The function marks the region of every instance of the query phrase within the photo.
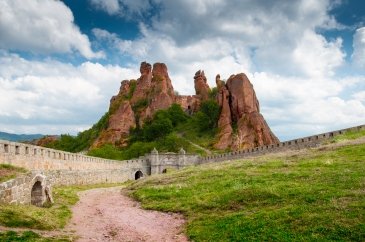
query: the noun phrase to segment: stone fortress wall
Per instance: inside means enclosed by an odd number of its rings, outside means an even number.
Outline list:
[[[212,162],[216,162],[230,160],[234,160],[252,157],[261,155],[289,150],[299,150],[299,149],[315,147],[327,140],[350,131],[359,131],[365,129],[365,125],[362,125],[353,127],[334,131],[315,135],[296,139],[282,142],[277,144],[261,146],[255,148],[236,151],[215,155],[205,157],[201,157],[200,164]]]
[[[48,194],[51,194],[51,187],[54,185],[75,185],[105,183],[118,183],[138,179],[147,175],[163,173],[169,168],[181,169],[186,166],[198,164],[200,157],[196,155],[187,154],[182,149],[178,154],[172,153],[165,153],[159,154],[157,150],[153,150],[151,154],[147,154],[137,159],[120,161],[105,159],[67,152],[21,143],[0,140],[0,163],[12,165],[25,168],[31,172],[17,178],[0,184],[0,203],[31,204],[42,204],[47,201],[47,189],[49,190]],[[32,194],[42,194],[38,196],[41,201],[32,202]],[[35,187],[40,187],[40,191],[36,192]]]
[[[349,131],[357,131],[365,129],[365,125],[320,134],[287,141],[274,145],[269,145],[211,156],[203,157],[193,154],[186,154],[183,149],[178,153],[163,153],[159,154],[155,149],[150,153],[137,159],[120,161],[111,160],[71,153],[42,147],[19,143],[0,140],[0,163],[23,167],[31,171],[30,172],[17,178],[0,184],[0,203],[31,204],[42,204],[51,198],[51,190],[53,185],[73,185],[123,182],[130,180],[138,179],[144,176],[164,173],[169,168],[179,169],[189,166],[212,162],[241,159],[277,152],[288,150],[297,150],[305,148],[315,147],[324,141],[345,133]]]

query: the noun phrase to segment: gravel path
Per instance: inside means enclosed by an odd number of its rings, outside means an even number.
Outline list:
[[[185,220],[180,215],[174,214],[168,214],[160,212],[147,210],[143,210],[138,203],[123,194],[121,188],[113,187],[115,188],[105,188],[89,190],[79,193],[80,201],[72,208],[73,216],[66,229],[70,231],[74,231],[80,242],[101,241],[154,241],[158,242],[167,241],[188,241],[186,237],[182,232]]]

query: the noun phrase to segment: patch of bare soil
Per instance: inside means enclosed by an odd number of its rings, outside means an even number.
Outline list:
[[[72,208],[73,216],[69,224],[67,226],[65,230],[74,231],[80,242],[101,241],[154,241],[158,242],[167,241],[188,241],[186,237],[182,232],[185,221],[180,215],[174,214],[168,214],[160,212],[147,210],[142,209],[139,204],[131,199],[121,192],[121,188],[113,187],[115,188],[104,188],[85,191],[80,193],[80,201]]]

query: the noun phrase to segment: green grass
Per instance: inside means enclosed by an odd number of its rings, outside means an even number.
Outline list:
[[[19,227],[44,230],[51,230],[63,228],[71,217],[71,206],[75,204],[79,199],[76,192],[95,188],[116,186],[122,184],[99,184],[97,185],[69,186],[67,187],[57,187],[53,189],[53,197],[55,202],[50,208],[42,208],[30,205],[12,205],[0,204],[0,225],[8,227]]]
[[[248,160],[219,163],[204,165],[141,180],[132,184],[129,188],[132,196],[141,201],[144,208],[185,214],[187,220],[186,233],[191,240],[196,241],[356,241],[365,241],[365,144],[330,149],[310,150],[306,153],[288,156],[269,156]]]
[[[13,166],[8,164],[0,164],[0,183],[3,182],[7,181],[14,178],[18,175],[22,174],[26,172],[26,169],[18,167]]]
[[[21,233],[18,233],[14,231],[7,231],[5,232],[0,232],[0,241],[5,242],[11,242],[15,241],[20,242],[50,242],[48,241],[59,242],[69,241],[71,240],[59,238],[43,238],[38,234],[31,231],[25,231]]]
[[[351,140],[352,140],[365,136],[365,129],[360,129],[362,130],[354,131],[349,131],[344,133],[344,134],[336,136],[332,139],[331,139],[329,143],[337,143],[342,141]]]

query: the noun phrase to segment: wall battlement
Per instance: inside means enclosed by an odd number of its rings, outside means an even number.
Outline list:
[[[26,144],[0,140],[0,163],[10,164],[28,169],[29,173],[9,181],[0,184],[0,203],[28,204],[31,203],[36,205],[45,202],[51,193],[51,186],[56,185],[64,185],[106,183],[113,183],[124,182],[128,180],[138,179],[146,175],[165,173],[168,168],[180,169],[189,166],[221,161],[242,159],[265,154],[289,150],[297,150],[305,148],[315,147],[324,141],[345,133],[351,131],[359,131],[365,129],[365,125],[361,125],[354,127],[315,135],[287,141],[273,145],[269,145],[211,156],[205,157],[201,157],[195,154],[186,154],[182,148],[179,153],[159,153],[155,149],[150,153],[137,159],[120,161],[105,159],[67,152]]]
[[[147,160],[143,159],[137,159],[121,161],[112,160],[88,156],[76,153],[67,152],[33,145],[0,140],[0,163],[10,164],[32,170],[91,170],[114,169],[119,169],[122,165],[135,166],[144,166]]]
[[[261,146],[250,149],[246,149],[222,154],[204,157],[201,158],[200,163],[217,162],[227,160],[232,160],[246,158],[271,153],[283,151],[288,150],[299,150],[299,149],[315,147],[324,141],[345,133],[351,131],[359,131],[365,129],[365,125],[362,125],[353,127],[319,134],[300,138],[286,141],[277,144]]]

